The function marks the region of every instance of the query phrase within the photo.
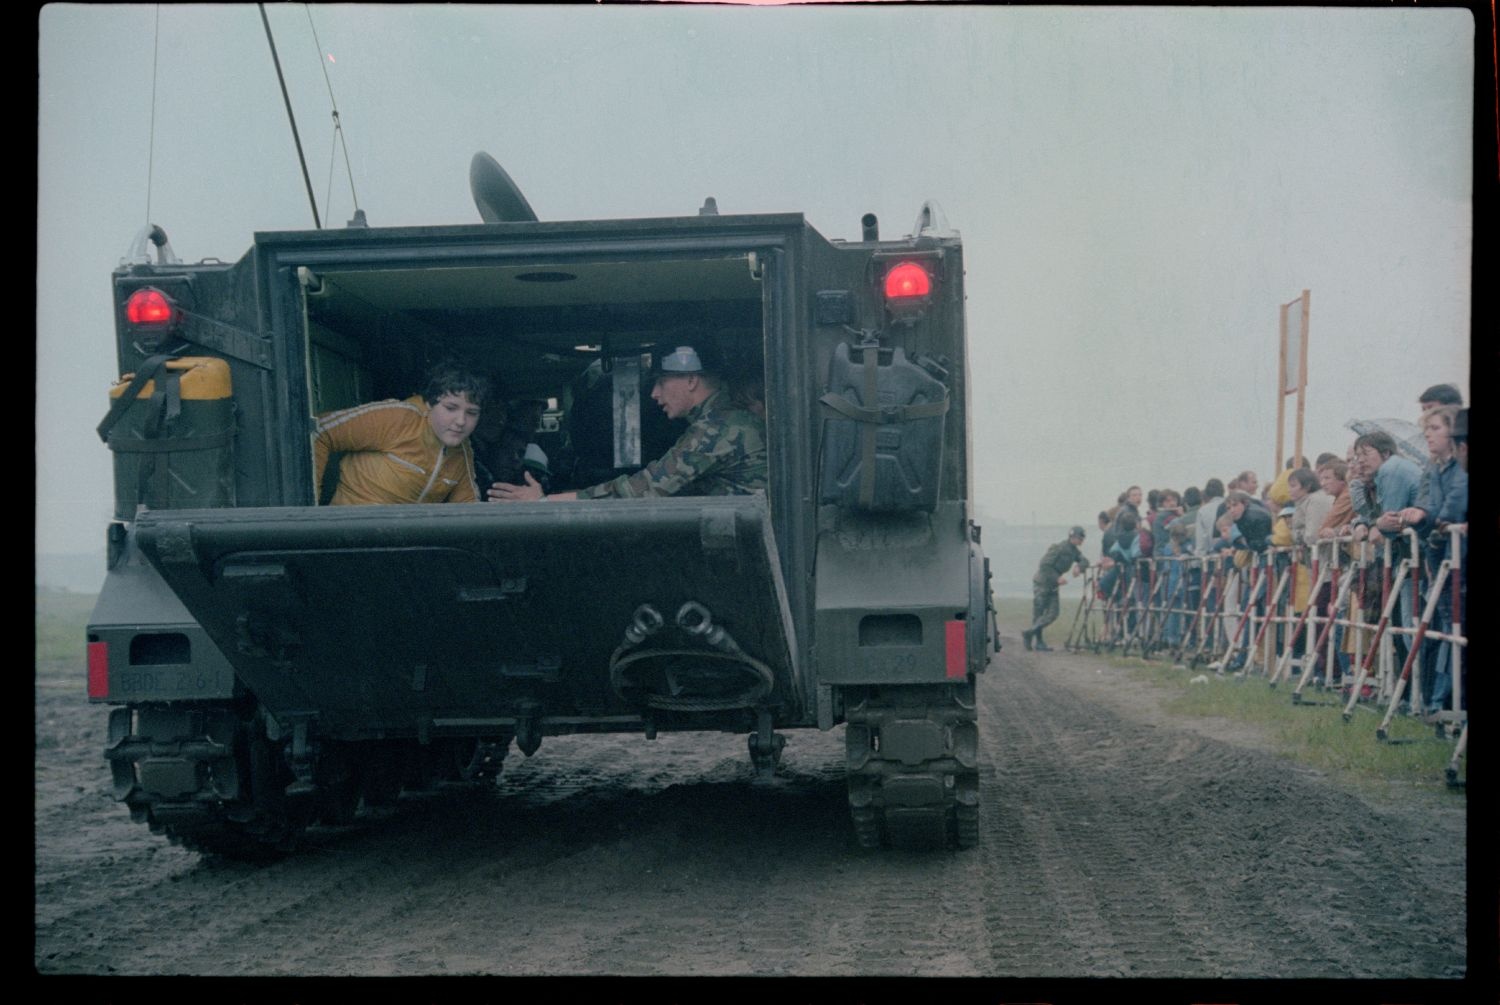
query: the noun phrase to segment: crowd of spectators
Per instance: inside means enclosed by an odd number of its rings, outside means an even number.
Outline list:
[[[1287,579],[1286,601],[1295,615],[1311,607],[1323,618],[1334,598],[1328,581],[1313,594],[1312,560],[1319,542],[1337,541],[1352,558],[1363,541],[1388,542],[1392,568],[1412,557],[1418,558],[1421,602],[1414,606],[1410,587],[1401,591],[1390,623],[1414,629],[1435,585],[1439,592],[1427,632],[1447,633],[1453,624],[1453,580],[1435,581],[1451,546],[1450,527],[1460,529],[1460,565],[1466,552],[1468,509],[1467,413],[1458,387],[1446,383],[1428,388],[1418,398],[1419,426],[1426,443],[1425,464],[1404,456],[1393,434],[1375,427],[1355,437],[1344,455],[1324,452],[1312,463],[1294,456],[1264,489],[1255,471],[1244,470],[1225,483],[1210,477],[1201,488],[1144,490],[1133,484],[1097,517],[1101,533],[1099,597],[1115,601],[1124,614],[1115,630],[1126,635],[1135,632],[1137,613],[1150,601],[1171,611],[1196,610],[1203,588],[1197,563],[1140,561],[1229,553],[1237,568],[1251,570],[1257,554],[1275,547],[1274,575],[1244,577],[1249,587],[1220,600],[1219,611],[1232,616],[1251,605],[1264,614],[1272,582]],[[1452,704],[1452,666],[1463,663],[1461,649],[1442,639],[1426,638],[1413,670],[1421,673],[1423,712],[1431,714]],[[1318,679],[1336,687],[1350,673],[1355,635],[1338,627],[1334,634],[1335,666],[1326,668],[1323,651],[1315,656]],[[1365,588],[1352,599],[1367,624],[1379,620],[1383,599],[1381,568],[1366,569]],[[1166,645],[1179,647],[1190,627],[1180,614],[1168,614],[1161,628]],[[1412,634],[1392,632],[1398,665],[1404,665]],[[1248,647],[1244,638],[1232,639],[1230,670],[1242,666]],[[1306,632],[1283,640],[1299,656],[1312,645]],[[1423,543],[1417,556],[1409,556],[1409,527]],[[1375,560],[1383,562],[1386,548],[1376,547]],[[1463,603],[1463,580],[1458,577],[1460,611]]]

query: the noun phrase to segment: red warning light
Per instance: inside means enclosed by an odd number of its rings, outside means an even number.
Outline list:
[[[903,262],[895,266],[886,274],[884,288],[885,298],[892,299],[929,296],[931,292],[931,277],[924,267],[914,262]]]
[[[945,621],[945,667],[946,677],[950,679],[963,679],[967,672],[966,641],[966,622],[962,620]]]
[[[87,693],[89,698],[107,698],[109,694],[108,655],[107,643],[100,641],[87,643]]]
[[[126,318],[131,325],[150,329],[171,328],[178,321],[178,312],[172,301],[161,291],[151,287],[146,287],[133,292],[126,303]]]

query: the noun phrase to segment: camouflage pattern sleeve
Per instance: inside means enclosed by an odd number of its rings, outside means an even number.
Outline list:
[[[766,456],[764,436],[758,421],[748,413],[729,409],[708,411],[690,426],[668,452],[640,471],[579,491],[579,498],[640,498],[680,495],[709,495],[748,494],[766,489]]]
[[[1039,568],[1033,579],[1034,584],[1050,584],[1055,585],[1058,578],[1067,574],[1075,563],[1082,569],[1088,568],[1088,560],[1071,541],[1063,541],[1050,546],[1039,564]]]
[[[1082,550],[1073,546],[1074,560],[1079,568],[1080,572],[1089,568],[1089,559],[1083,554]]]
[[[1057,571],[1058,562],[1066,557],[1063,544],[1053,544],[1045,553],[1033,578],[1033,582],[1039,584],[1055,584],[1056,579],[1061,573]]]

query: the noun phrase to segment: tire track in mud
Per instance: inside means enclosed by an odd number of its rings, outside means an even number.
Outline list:
[[[177,962],[188,973],[680,974],[822,972],[816,888],[799,890],[798,877],[832,874],[847,851],[841,761],[804,771],[793,757],[774,783],[756,785],[746,756],[706,757],[692,737],[675,737],[684,754],[677,767],[633,738],[602,744],[589,742],[523,764],[498,790],[403,799],[398,819],[376,823],[359,836],[317,835],[308,854],[273,867],[264,887],[238,897],[240,926],[214,935],[201,952]],[[261,895],[290,887],[303,892],[271,910]],[[433,852],[414,861],[418,848]]]
[[[1056,655],[1007,661],[983,691],[987,745],[1000,769],[986,809],[999,870],[1023,876],[1014,896],[999,888],[992,913],[994,972],[1030,975],[1194,977],[1444,977],[1462,973],[1463,919],[1422,918],[1419,908],[1432,894],[1387,874],[1384,883],[1369,883],[1367,851],[1433,838],[1413,831],[1409,817],[1386,817],[1312,772],[1272,755],[1121,715],[1088,694],[1069,689],[1082,667],[1049,676],[1048,667],[1077,656]],[[1451,891],[1464,889],[1461,861],[1434,878]],[[1121,671],[1093,660],[1085,665],[1129,687]],[[1448,930],[1447,936],[1420,935],[1422,924]]]
[[[90,812],[82,816],[87,826],[124,835],[130,854],[81,864],[39,855],[36,921],[49,943],[67,948],[38,955],[39,970],[58,972],[185,973],[423,973],[444,957],[442,944],[423,938],[392,961],[388,947],[406,927],[389,921],[413,912],[473,859],[482,863],[480,884],[491,880],[482,870],[541,870],[561,854],[598,839],[595,806],[577,793],[588,785],[546,787],[508,802],[496,792],[453,791],[404,797],[397,811],[362,820],[353,827],[311,831],[303,850],[288,860],[265,866],[240,865],[182,851],[130,821],[124,808],[97,789],[109,779],[101,760],[88,766]],[[514,838],[528,827],[546,827],[550,840],[525,842]],[[146,865],[157,856],[170,862],[168,873]],[[107,948],[134,945],[136,950],[110,958]],[[166,946],[158,936],[164,931],[178,933]],[[571,798],[586,805],[555,808]]]
[[[989,973],[980,852],[976,850],[866,850],[859,848],[849,820],[843,764],[843,729],[833,731],[839,746],[829,768],[836,785],[829,795],[836,797],[844,839],[843,859],[835,863],[836,874],[823,884],[812,908],[823,916],[821,967],[806,972],[836,976],[901,976],[948,977],[979,976]],[[981,813],[992,769],[980,749]]]
[[[846,810],[842,731],[793,733],[775,781],[758,784],[743,754],[710,770],[705,777],[724,781],[690,781],[669,788],[643,806],[634,798],[624,804],[643,827],[630,838],[638,843],[589,850],[604,870],[627,854],[637,854],[644,876],[621,891],[601,896],[597,928],[604,934],[584,958],[572,957],[562,969],[573,973],[820,975],[843,973],[913,972],[892,949],[906,940],[889,912],[874,926],[848,907],[851,891],[868,891],[880,856],[864,856],[854,845]],[[899,905],[899,898],[881,902],[886,912]]]
[[[117,952],[111,968],[119,973],[219,975],[370,972],[353,970],[339,962],[349,956],[346,938],[382,915],[399,912],[401,897],[424,884],[434,867],[381,852],[375,830],[386,825],[401,835],[420,808],[405,801],[393,819],[371,819],[335,832],[314,832],[298,855],[274,864],[250,865],[191,855],[192,865],[160,882],[142,882],[121,901],[108,903],[49,926],[49,940],[71,943],[78,928],[107,931],[106,943]],[[89,968],[87,956],[56,959],[59,969]],[[124,945],[136,945],[135,952],[120,952]]]
[[[818,908],[828,925],[824,939],[828,948],[845,947],[833,965],[820,972],[840,976],[978,976],[986,973],[984,918],[979,902],[975,856],[969,851],[863,851],[850,838],[848,845],[849,863],[842,868],[841,884],[829,887],[827,898]]]
[[[1150,868],[1153,832],[1138,800],[1116,800],[1116,777],[1135,756],[1152,757],[1152,744],[1113,717],[1085,707],[1064,690],[1046,687],[1025,662],[1005,668],[986,696],[992,755],[1000,766],[992,795],[1001,819],[993,840],[1008,869],[1025,878],[1025,908],[1006,890],[997,890],[990,916],[991,931],[1006,933],[992,949],[996,971],[1027,976],[1195,976],[1183,970],[1182,957],[1193,958],[1191,932],[1203,919],[1185,916],[1174,888],[1178,880]],[[1124,762],[1108,765],[1121,754]]]
[[[696,769],[649,756],[674,750],[670,743],[642,755],[614,741],[606,750],[564,752],[550,766],[539,758],[529,778],[519,771],[493,812],[495,824],[512,832],[507,844],[553,846],[555,856],[517,864],[509,848],[495,848],[496,861],[466,858],[444,882],[448,906],[459,916],[484,920],[480,925],[454,932],[444,946],[447,972],[531,974],[672,972],[672,961],[700,949],[707,962],[733,968],[733,956],[718,949],[726,939],[724,918],[735,918],[760,890],[760,877],[751,869],[758,833],[699,834],[695,815],[717,816],[745,831],[748,810],[758,799],[748,780],[748,759],[696,761]],[[706,871],[696,856],[699,839],[732,854]],[[443,911],[430,902],[427,913],[440,922]],[[559,804],[558,793],[574,793]]]
[[[78,683],[38,680],[34,699],[34,964],[40,972],[119,973],[116,945],[123,925],[132,932],[130,918],[118,906],[132,903],[143,886],[153,888],[197,867],[197,856],[168,844],[131,821],[125,808],[113,799],[110,771],[103,757],[108,709],[88,704]]]
[[[607,905],[623,903],[622,915],[631,915],[632,884],[653,882],[652,862],[671,853],[651,818],[681,816],[670,793],[685,780],[704,775],[702,762],[686,772],[641,758],[612,741],[588,743],[560,744],[559,757],[524,761],[495,788],[403,797],[399,819],[378,823],[352,847],[323,848],[365,864],[337,883],[327,884],[314,864],[309,877],[318,883],[317,905],[292,905],[231,934],[205,960],[221,959],[237,945],[251,940],[277,963],[274,972],[346,974],[479,973],[541,974],[602,972],[589,960],[597,946],[616,937]],[[326,933],[309,947],[304,939],[308,927]],[[637,849],[636,870],[617,867]],[[246,972],[261,972],[262,962],[246,958]],[[612,933],[602,940],[589,932]],[[725,774],[716,766],[707,775]]]

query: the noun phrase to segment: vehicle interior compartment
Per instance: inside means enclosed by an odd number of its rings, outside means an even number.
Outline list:
[[[588,486],[636,469],[667,451],[685,427],[685,419],[668,420],[651,399],[650,354],[670,353],[679,345],[708,339],[722,360],[730,393],[762,395],[765,339],[762,281],[752,256],[742,253],[717,257],[644,257],[467,265],[369,267],[301,274],[306,306],[308,398],[313,416],[371,401],[420,393],[424,371],[438,360],[456,357],[489,377],[493,391],[475,434],[476,447],[504,434],[529,436],[547,456],[551,492]]]

